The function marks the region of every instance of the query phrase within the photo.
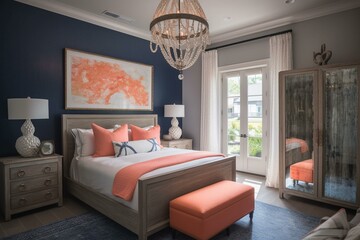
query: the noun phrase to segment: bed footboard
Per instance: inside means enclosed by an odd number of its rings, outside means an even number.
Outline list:
[[[230,157],[223,160],[214,162],[196,167],[176,172],[170,173],[153,178],[139,180],[139,231],[138,235],[140,240],[143,240],[152,234],[168,226],[169,224],[169,202],[173,199],[180,196],[195,190],[222,180],[236,180],[235,165],[235,157]]]
[[[71,161],[74,155],[75,144],[71,133],[71,129],[76,128],[91,128],[91,124],[94,123],[106,128],[111,128],[116,124],[133,124],[142,127],[153,125],[157,125],[157,115],[152,114],[134,115],[68,114],[62,115],[62,140],[64,168],[65,190],[121,225],[138,235],[140,240],[144,240],[152,234],[168,226],[169,220],[169,201],[184,194],[211,184],[223,180],[235,180],[235,157],[230,157],[184,170],[171,172],[160,176],[139,180],[139,201],[138,212],[114,200],[70,179],[69,172]]]

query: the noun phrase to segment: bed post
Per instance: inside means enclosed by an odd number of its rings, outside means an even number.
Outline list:
[[[147,240],[147,220],[146,222],[147,216],[147,212],[145,208],[146,204],[146,194],[144,194],[146,191],[143,181],[139,181],[138,184],[138,210],[139,216],[138,221],[139,219],[139,225],[138,240]]]

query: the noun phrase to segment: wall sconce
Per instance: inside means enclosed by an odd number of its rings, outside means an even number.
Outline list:
[[[165,105],[164,108],[164,116],[167,117],[172,117],[171,123],[172,127],[170,127],[169,131],[169,135],[170,135],[172,139],[178,139],[180,138],[182,134],[182,130],[181,129],[178,125],[179,123],[176,117],[183,117],[185,116],[184,109],[184,105],[178,105],[172,104],[174,105]]]
[[[35,128],[30,119],[49,119],[49,113],[48,100],[44,99],[33,99],[29,97],[27,98],[16,98],[8,99],[8,119],[11,120],[25,120],[25,121],[21,128],[22,136],[17,139],[15,146],[16,149],[19,154],[24,157],[33,157],[37,155],[39,150],[40,142],[39,138],[34,136]]]

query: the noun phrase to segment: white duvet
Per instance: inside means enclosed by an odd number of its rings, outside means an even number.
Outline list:
[[[161,157],[166,156],[190,152],[194,150],[189,150],[173,148],[163,148],[162,150],[148,153],[142,153],[118,157],[119,158],[111,157],[82,157],[77,160],[73,159],[70,169],[70,175],[73,180],[85,185],[105,195],[114,199],[135,210],[138,210],[138,185],[136,188],[132,201],[126,201],[112,195],[112,188],[114,177],[119,170],[129,165]],[[161,175],[167,173],[185,169],[222,159],[222,157],[208,157],[172,166],[158,169],[144,175],[139,179],[144,179],[155,176]]]

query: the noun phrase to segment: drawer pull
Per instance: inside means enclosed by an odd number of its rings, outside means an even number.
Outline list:
[[[51,167],[46,167],[43,169],[43,173],[46,173],[44,174],[49,173],[51,172]]]
[[[51,192],[47,192],[45,195],[45,199],[51,199],[53,195]]]
[[[21,191],[25,191],[26,189],[26,188],[25,184],[21,184],[18,186],[18,190]]]
[[[25,175],[25,171],[23,170],[21,170],[17,172],[17,176],[20,177],[24,177]]]
[[[27,200],[25,198],[21,198],[18,202],[19,206],[25,206],[27,202]]]
[[[50,186],[52,182],[50,179],[46,179],[44,182],[45,187],[46,186]]]

